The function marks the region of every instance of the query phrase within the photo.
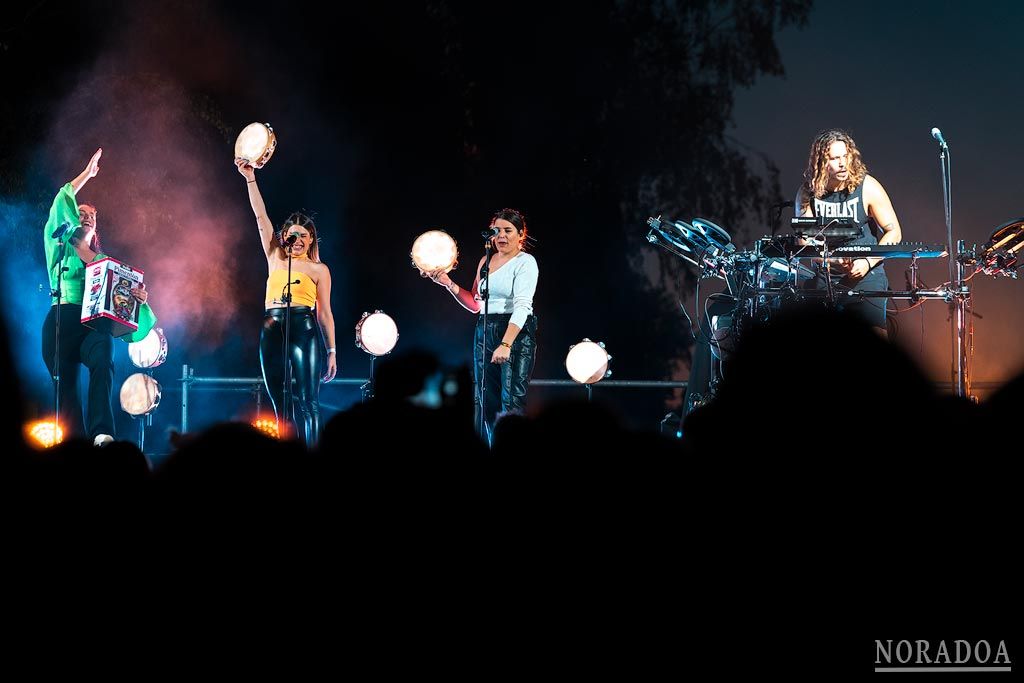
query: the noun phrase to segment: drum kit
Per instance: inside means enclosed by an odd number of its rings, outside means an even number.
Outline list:
[[[738,250],[727,231],[702,217],[688,222],[657,217],[647,219],[647,241],[681,258],[699,269],[699,279],[715,278],[726,282],[727,292],[711,295],[714,305],[705,304],[705,313],[700,326],[711,352],[711,365],[707,385],[688,387],[683,415],[714,397],[722,366],[749,325],[767,320],[789,302],[814,299],[828,306],[847,299],[903,299],[917,301],[933,298],[963,307],[971,295],[965,283],[976,273],[1016,279],[1024,257],[1024,217],[1000,225],[982,247],[967,250],[961,240],[954,256],[956,268],[963,274],[958,285],[948,284],[932,289],[920,288],[917,277],[918,259],[948,257],[949,251],[945,245],[905,242],[894,244],[859,244],[860,228],[840,219],[801,217],[792,219],[792,234],[766,236],[755,241],[752,249]],[[836,260],[866,257],[911,259],[908,291],[853,290],[828,269]],[[826,285],[818,288],[811,282],[818,277]]]
[[[823,238],[813,239],[795,231],[791,236],[761,238],[755,242],[753,249],[741,250],[736,247],[727,231],[707,219],[695,218],[688,222],[659,217],[648,218],[647,240],[698,267],[700,279],[713,278],[725,281],[727,288],[726,296],[734,305],[728,313],[716,316],[706,315],[707,329],[712,330],[711,341],[716,352],[726,352],[727,348],[717,343],[726,339],[735,344],[739,329],[745,319],[762,317],[778,307],[779,300],[793,297],[817,273],[803,260],[808,257],[822,257],[818,242],[825,243]],[[852,235],[848,228],[834,231],[827,239],[849,239]]]
[[[988,275],[1017,278],[1017,270],[1024,266],[1024,261],[1021,260],[1024,255],[1024,218],[1018,218],[998,227],[978,253],[972,255],[977,272],[981,272]]]

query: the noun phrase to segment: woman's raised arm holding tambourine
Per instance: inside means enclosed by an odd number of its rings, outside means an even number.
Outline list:
[[[274,227],[267,213],[264,201],[257,185],[255,175],[255,169],[247,159],[237,157],[235,164],[240,174],[246,178],[248,193],[251,206],[256,218],[259,231],[265,254],[269,260],[275,248],[275,232]]]

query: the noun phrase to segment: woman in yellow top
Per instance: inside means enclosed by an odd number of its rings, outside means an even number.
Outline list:
[[[260,353],[264,383],[273,403],[279,424],[289,421],[297,414],[301,415],[303,428],[300,434],[307,446],[315,446],[320,432],[319,396],[320,380],[328,382],[335,377],[337,370],[334,320],[330,305],[331,277],[329,267],[319,260],[316,228],[312,219],[296,211],[283,223],[279,234],[275,232],[256,182],[254,169],[246,159],[235,159],[236,167],[246,179],[250,202],[255,215],[268,266],[268,276],[265,300],[265,316],[261,332]],[[290,361],[294,380],[292,415],[282,415],[283,408],[285,368],[284,329],[288,288],[288,254],[292,256],[291,275],[291,300],[287,356]],[[326,362],[320,337],[321,330],[326,344]]]

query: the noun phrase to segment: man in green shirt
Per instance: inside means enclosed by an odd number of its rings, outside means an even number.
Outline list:
[[[59,380],[59,401],[65,434],[90,437],[96,446],[112,442],[115,431],[111,399],[114,373],[113,356],[113,339],[109,333],[95,330],[81,323],[86,264],[105,257],[100,251],[97,229],[97,209],[90,204],[77,204],[76,195],[98,172],[102,149],[98,149],[82,172],[58,191],[50,210],[43,237],[51,290],[51,308],[43,324],[42,339],[42,355],[51,376]],[[132,295],[141,303],[138,332],[122,337],[127,341],[138,341],[146,336],[157,320],[147,304],[148,292],[141,286],[132,290]],[[78,387],[79,365],[84,365],[89,371],[87,418],[84,422]],[[59,356],[56,331],[58,316],[60,320]],[[60,307],[57,298],[58,283],[60,290]]]

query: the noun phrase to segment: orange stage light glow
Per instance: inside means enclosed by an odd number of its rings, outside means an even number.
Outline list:
[[[26,425],[25,429],[26,439],[28,443],[34,446],[44,448],[50,448],[56,444],[61,443],[64,439],[64,429],[60,424],[52,419],[46,420],[36,420]]]
[[[276,419],[257,418],[252,422],[252,426],[261,431],[275,438],[280,438],[279,428]]]

